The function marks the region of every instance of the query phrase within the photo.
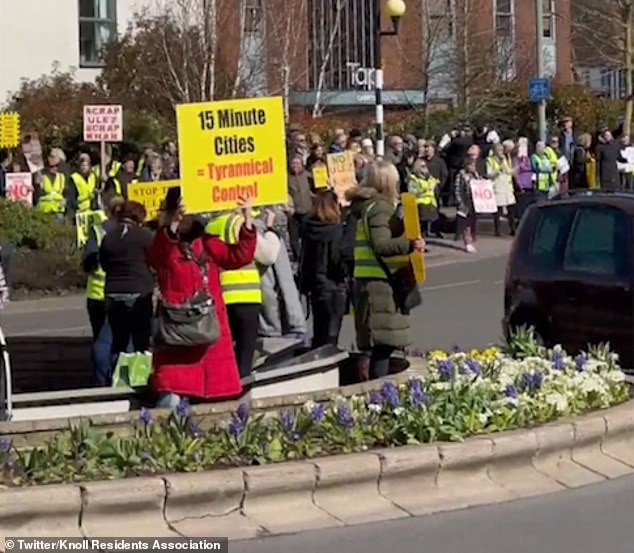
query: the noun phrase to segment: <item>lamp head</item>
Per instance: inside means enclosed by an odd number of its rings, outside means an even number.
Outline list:
[[[391,19],[393,27],[393,33],[398,34],[399,29],[400,21],[406,10],[406,5],[404,0],[387,0],[386,6],[387,12]]]
[[[406,9],[406,5],[404,0],[387,0],[386,6],[387,12],[391,19],[400,19],[405,13]]]

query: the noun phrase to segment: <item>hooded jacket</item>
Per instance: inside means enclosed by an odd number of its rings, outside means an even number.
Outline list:
[[[409,317],[403,314],[397,309],[393,291],[389,282],[385,280],[357,279],[355,290],[355,325],[357,329],[357,344],[360,350],[368,350],[375,346],[380,345],[403,348],[409,345]],[[403,237],[403,223],[396,216],[395,207],[372,188],[362,186],[349,189],[346,193],[346,199],[351,202],[351,216],[358,221],[364,217],[369,206],[375,204],[367,215],[367,219],[372,247],[377,255],[387,257],[408,254],[412,251],[411,241]]]
[[[302,256],[300,268],[300,293],[307,295],[311,295],[317,298],[321,298],[338,289],[345,287],[348,275],[347,265],[349,261],[346,257],[343,246],[344,228],[341,223],[327,223],[312,217],[307,220],[303,234],[303,241]]]

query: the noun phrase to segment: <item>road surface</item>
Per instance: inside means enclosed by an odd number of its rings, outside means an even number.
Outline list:
[[[634,550],[634,539],[631,528],[634,509],[634,476],[606,483],[535,498],[419,518],[410,518],[397,521],[335,529],[231,543],[230,548],[231,553],[380,553],[396,552],[401,553],[630,553]]]
[[[412,335],[412,345],[423,349],[450,348],[454,345],[465,347],[476,347],[498,342],[501,336],[502,300],[503,289],[502,280],[504,275],[506,255],[480,260],[446,264],[428,268],[428,282],[423,286],[423,305],[415,309],[411,315]],[[84,297],[71,296],[63,300],[59,298],[32,301],[14,302],[0,315],[4,332],[8,336],[66,336],[91,335],[86,313]],[[340,344],[348,349],[354,340],[353,321],[349,316],[345,322]]]

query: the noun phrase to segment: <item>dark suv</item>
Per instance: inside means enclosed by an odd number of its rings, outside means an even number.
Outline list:
[[[504,302],[505,316],[503,324],[507,338],[511,329],[525,325],[534,327],[538,335],[547,345],[560,344],[570,352],[586,349],[588,345],[609,342],[613,350],[619,354],[623,367],[634,368],[634,194],[585,191],[533,205],[524,215],[510,254],[506,272]]]

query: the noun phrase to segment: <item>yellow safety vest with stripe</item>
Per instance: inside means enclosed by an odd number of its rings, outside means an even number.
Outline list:
[[[550,166],[550,162],[546,155],[533,154],[532,161],[534,165],[539,171],[537,174],[537,190],[543,192],[548,192],[552,183],[552,173],[548,172]],[[546,168],[548,163],[548,169]]]
[[[260,280],[260,273],[254,260],[242,268],[234,270],[220,270],[220,282],[225,304],[262,304],[262,294]],[[206,228],[207,233],[219,236],[224,243],[233,245],[237,242],[235,230],[236,225],[241,219],[240,215],[234,214],[226,214],[218,217],[209,223]]]
[[[43,174],[41,182],[41,194],[38,201],[38,210],[42,212],[56,214],[65,212],[66,202],[64,196],[64,192],[66,180],[64,174],[58,172],[52,180],[49,174]]]
[[[105,301],[105,283],[106,275],[100,265],[97,269],[88,276],[87,283],[87,298],[92,300],[101,301]],[[106,218],[104,213],[101,222],[97,222],[93,225],[92,229],[95,234],[98,249],[105,235],[105,231],[103,227],[103,222]]]
[[[353,275],[355,279],[373,279],[388,280],[388,278],[378,261],[370,242],[370,231],[368,223],[368,215],[371,210],[376,204],[374,201],[365,210],[361,218],[357,221],[355,229],[354,266],[354,271]],[[396,255],[398,256],[381,257],[388,269],[393,273],[402,268],[410,263],[409,255]]]
[[[419,177],[414,174],[410,175],[408,188],[410,193],[414,194],[416,198],[416,203],[419,205],[425,205],[435,207],[437,205],[435,192],[435,188],[439,181],[431,175],[426,178]]]
[[[78,211],[81,212],[90,210],[91,206],[91,202],[97,187],[97,177],[91,172],[86,179],[82,174],[76,172],[71,175],[71,179],[76,187],[77,193]]]
[[[122,164],[118,161],[112,161],[108,170],[107,168],[107,177],[116,177],[120,169]],[[96,165],[93,169],[93,171],[96,177],[99,178],[101,173],[101,169],[100,165]]]
[[[557,164],[559,159],[558,155],[552,147],[548,146],[545,149],[545,154],[551,164],[552,172],[552,181],[554,185],[558,180],[558,175]]]

